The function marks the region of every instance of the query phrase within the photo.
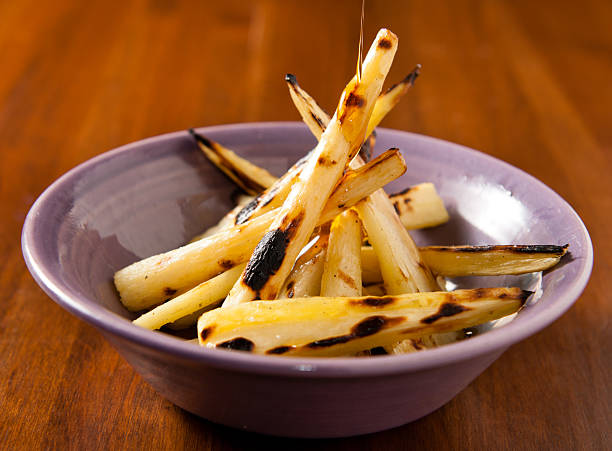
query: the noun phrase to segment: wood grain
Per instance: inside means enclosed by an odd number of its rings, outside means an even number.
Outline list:
[[[66,170],[97,154],[130,141],[188,127],[232,122],[299,119],[287,95],[283,75],[290,71],[329,111],[335,107],[339,92],[354,70],[359,32],[359,1],[199,1],[141,0],[120,2],[60,0],[49,2],[20,1],[0,2],[0,203],[3,213],[0,234],[0,410],[0,449],[116,449],[135,448],[232,450],[265,448],[318,449],[610,449],[612,445],[612,356],[612,304],[608,293],[612,251],[609,229],[612,209],[610,108],[612,104],[612,3],[605,1],[454,1],[366,2],[366,41],[383,25],[400,35],[400,48],[389,80],[400,80],[418,61],[424,72],[413,92],[383,124],[388,127],[409,130],[465,144],[505,160],[540,178],[573,205],[591,232],[596,254],[594,273],[584,295],[569,312],[546,330],[515,346],[449,404],[425,418],[400,428],[359,438],[311,442],[264,437],[220,427],[186,413],[157,395],[93,329],[52,303],[29,276],[20,253],[20,230],[28,208],[45,187]]]

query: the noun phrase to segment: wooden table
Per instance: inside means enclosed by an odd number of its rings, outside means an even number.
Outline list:
[[[319,442],[278,439],[230,430],[190,415],[158,396],[92,328],[61,309],[38,288],[24,266],[20,248],[20,229],[30,205],[48,184],[71,167],[99,153],[131,141],[192,126],[248,121],[298,120],[282,78],[287,71],[297,74],[302,85],[330,110],[335,106],[340,90],[354,72],[359,26],[359,1],[125,1],[121,2],[56,0],[52,2],[20,1],[0,2],[0,202],[3,214],[0,230],[0,449],[86,449],[163,448],[238,449],[255,448],[318,449],[610,449],[612,445],[611,375],[612,363],[612,304],[608,292],[612,262],[612,241],[609,233],[612,207],[610,109],[612,105],[612,3],[605,1],[455,1],[446,3],[414,0],[408,2],[366,1],[366,42],[385,25],[400,35],[400,48],[389,80],[398,80],[418,62],[424,67],[416,88],[383,125],[443,138],[485,151],[537,176],[571,203],[588,226],[596,251],[595,269],[587,289],[575,306],[551,327],[512,348],[452,402],[426,418],[400,428],[363,437]]]

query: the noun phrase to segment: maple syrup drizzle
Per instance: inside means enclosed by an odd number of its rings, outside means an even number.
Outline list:
[[[360,27],[360,35],[358,52],[357,67],[356,73],[358,82],[361,82],[362,61],[363,43],[363,35],[364,13],[364,6],[365,0],[362,0],[361,14]]]

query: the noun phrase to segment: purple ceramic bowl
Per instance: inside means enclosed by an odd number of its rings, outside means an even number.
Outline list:
[[[155,390],[178,406],[217,423],[261,433],[298,437],[339,437],[373,432],[398,426],[427,415],[452,399],[511,345],[543,329],[563,314],[582,293],[592,269],[592,246],[586,228],[571,207],[547,186],[518,169],[477,151],[443,141],[410,133],[381,129],[376,148],[400,147],[408,164],[408,172],[387,189],[392,192],[422,181],[434,181],[453,219],[445,226],[413,233],[417,242],[435,244],[570,244],[570,253],[557,268],[543,275],[541,297],[524,308],[512,321],[469,339],[435,349],[406,355],[365,358],[287,358],[201,348],[163,333],[145,330],[131,324],[132,315],[123,308],[112,285],[113,272],[137,260],[180,246],[221,217],[232,205],[233,186],[203,157],[187,132],[178,132],[140,141],[106,153],[75,167],[51,185],[32,206],[24,225],[21,244],[28,268],[40,286],[61,306],[99,329],[115,348]],[[314,145],[316,141],[301,123],[254,123],[203,128],[199,131],[279,174]],[[487,279],[457,281],[461,286],[523,283],[514,277],[499,277]]]

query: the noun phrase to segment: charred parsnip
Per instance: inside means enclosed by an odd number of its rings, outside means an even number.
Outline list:
[[[349,209],[336,217],[332,223],[331,228],[328,247],[321,282],[321,297],[361,296],[362,292],[361,271],[361,245],[362,241],[361,222],[357,213],[354,209]]]
[[[403,339],[425,336],[438,332],[445,332],[469,327],[514,313],[521,307],[530,293],[517,288],[483,288],[450,292],[419,293],[380,297],[329,298],[319,297],[250,302],[210,311],[203,314],[198,321],[198,335],[201,344],[208,347],[246,351],[260,354],[279,355],[334,356],[353,354],[364,349],[391,345]]]
[[[420,247],[419,252],[427,265],[435,274],[449,277],[470,276],[516,275],[546,270],[556,265],[567,250],[568,246],[542,245],[492,245],[488,246],[434,246]],[[361,250],[362,268],[362,277],[365,284],[376,284],[382,281],[382,278],[377,258],[373,248],[368,246],[363,246]]]
[[[199,310],[213,307],[226,297],[231,288],[238,278],[244,268],[245,264],[241,264],[197,286],[142,315],[133,322],[134,324],[147,329],[158,329],[164,325],[180,319]]]
[[[443,202],[432,183],[421,183],[395,194],[389,196],[398,215],[404,227],[410,230],[437,226],[447,222],[449,220],[449,216]]]
[[[207,280],[249,259],[256,245],[279,213],[276,209],[266,214],[217,234],[168,252],[147,258],[122,269],[115,274],[114,281],[124,306],[131,311],[139,311],[161,303],[169,298],[182,293]],[[335,216],[382,186],[403,174],[406,168],[404,161],[398,151],[390,151],[369,163],[358,171],[350,171],[346,173],[328,200],[318,222],[322,224],[332,220]]]
[[[329,229],[318,237],[317,241],[303,254],[298,259],[279,294],[279,299],[311,297],[312,296],[319,296],[321,292],[321,281],[328,244],[329,238]]]
[[[410,88],[413,86],[416,79],[420,74],[421,65],[419,64],[400,82],[394,85],[385,92],[379,96],[371,116],[366,134],[369,136],[385,117],[397,104]]]
[[[272,185],[277,179],[266,170],[251,163],[247,160],[240,157],[230,150],[218,143],[208,139],[197,133],[193,129],[189,129],[189,133],[194,137],[200,148],[208,158],[212,162],[234,182],[248,194],[256,195]]]
[[[362,220],[370,242],[377,256],[381,273],[388,294],[398,294],[422,291],[437,291],[439,288],[430,270],[423,261],[414,242],[401,222],[385,192],[381,188],[355,206]]]
[[[556,265],[567,251],[568,245],[561,246],[551,245],[493,245],[489,246],[429,246],[420,248],[419,250],[423,258],[435,273],[450,277],[460,276],[515,275],[543,271]]]
[[[354,77],[344,90],[335,114],[312,155],[304,166],[298,179],[282,207],[280,213],[257,246],[245,270],[225,301],[224,307],[259,299],[275,299],[295,262],[299,252],[309,239],[326,202],[348,163],[355,155],[363,143],[368,121],[397,48],[397,37],[389,31],[383,29],[378,34],[363,63],[361,81]]]

